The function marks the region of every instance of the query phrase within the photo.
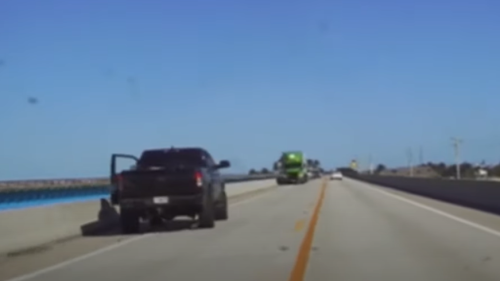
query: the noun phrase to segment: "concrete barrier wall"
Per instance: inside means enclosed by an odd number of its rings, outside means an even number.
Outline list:
[[[387,187],[432,198],[481,210],[497,214],[500,214],[500,182],[488,181],[464,180],[435,179],[411,177],[383,176],[364,175],[344,175],[347,177],[358,180]]]
[[[10,210],[0,212],[0,255],[35,247],[54,241],[76,236],[89,234],[109,227],[115,225],[118,221],[119,215],[116,209],[104,199],[94,201],[66,204],[59,204],[50,206],[36,207],[26,209]],[[271,187],[275,185],[275,179],[270,180],[230,183],[226,184],[226,189],[229,197],[233,197],[241,194]]]
[[[276,181],[275,179],[271,179],[269,180],[256,181],[248,182],[243,182],[227,184],[226,187],[226,191],[229,197],[235,196],[249,192],[267,188],[271,186],[275,186],[276,185]]]
[[[0,189],[0,211],[12,209],[17,209],[34,206],[51,204],[57,201],[62,203],[67,202],[71,202],[84,200],[91,198],[110,197],[111,186],[109,184],[93,185],[89,184],[85,185],[55,186],[44,187],[22,186]],[[274,174],[267,174],[265,175],[222,175],[226,183],[231,183],[257,181],[276,178]],[[48,183],[54,183],[50,181]]]
[[[0,181],[0,192],[15,190],[24,190],[50,188],[54,189],[61,188],[68,188],[75,187],[79,188],[83,187],[106,186],[110,184],[108,176],[104,178],[93,178],[59,179],[31,180],[22,180]],[[222,177],[230,181],[245,181],[254,179],[256,180],[274,177],[274,174],[257,174],[253,175],[245,174],[227,174],[223,173]]]

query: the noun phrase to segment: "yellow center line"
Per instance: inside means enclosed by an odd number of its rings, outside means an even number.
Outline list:
[[[289,281],[303,281],[305,276],[307,265],[308,263],[316,226],[319,216],[320,211],[323,203],[327,182],[328,181],[324,180],[322,182],[320,194],[310,221],[308,226],[307,231],[303,239],[293,268],[290,276]]]

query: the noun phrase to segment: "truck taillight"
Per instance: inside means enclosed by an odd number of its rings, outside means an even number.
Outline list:
[[[202,185],[202,176],[201,172],[196,172],[195,175],[196,185],[199,187],[203,186]]]

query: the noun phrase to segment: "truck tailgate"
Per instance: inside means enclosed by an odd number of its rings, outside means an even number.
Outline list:
[[[195,174],[196,170],[192,169],[184,169],[180,170],[153,170],[133,171],[125,172],[122,176],[122,187],[120,197],[125,199],[130,198],[150,198],[156,196],[185,196],[198,194],[202,190],[197,185]]]

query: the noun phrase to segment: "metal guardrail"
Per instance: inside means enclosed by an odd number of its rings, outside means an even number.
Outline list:
[[[97,180],[85,182],[83,181],[78,182],[74,180],[72,185],[57,185],[53,183],[61,183],[65,181],[47,181],[43,184],[28,186],[15,186],[11,185],[0,190],[0,210],[3,204],[4,205],[20,204],[28,202],[40,202],[53,201],[59,199],[83,198],[98,197],[98,196],[107,197],[110,195],[110,185],[108,180],[101,179]],[[270,179],[275,178],[275,175],[271,174],[264,175],[224,175],[225,181],[228,183],[243,182],[248,181]]]

